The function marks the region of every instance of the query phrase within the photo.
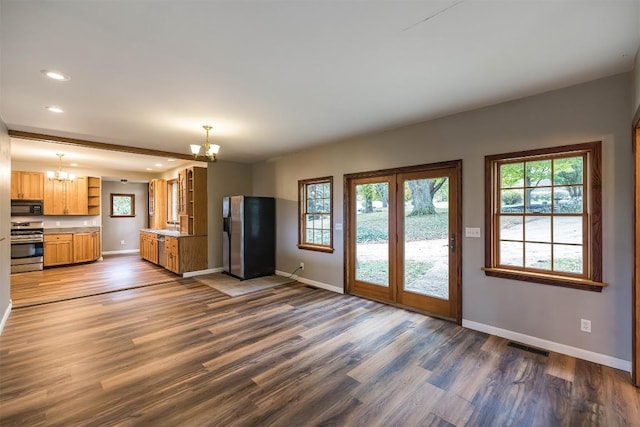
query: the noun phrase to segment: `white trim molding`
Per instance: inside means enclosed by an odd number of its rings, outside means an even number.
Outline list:
[[[543,349],[563,354],[617,369],[631,372],[631,362],[606,355],[575,347],[527,335],[464,319],[462,319],[462,326],[477,331],[486,333]]]
[[[124,254],[128,254],[139,253],[139,249],[130,249],[128,250],[106,251],[102,252],[102,255],[109,255]]]
[[[342,288],[332,285],[308,279],[295,275],[291,276],[291,273],[277,270],[275,272],[278,276],[290,277],[302,283],[307,284],[314,287],[323,289],[331,291],[340,294],[344,294],[344,290]]]
[[[2,333],[5,325],[8,319],[12,309],[12,300],[9,300],[9,304],[6,308],[1,320],[0,321],[0,336]]]

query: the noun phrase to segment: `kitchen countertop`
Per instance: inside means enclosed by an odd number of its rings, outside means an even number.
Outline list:
[[[58,234],[71,234],[86,233],[91,232],[100,231],[100,227],[96,226],[90,227],[65,227],[43,228],[43,235]]]
[[[154,233],[160,235],[174,237],[187,237],[206,236],[206,234],[194,235],[189,234],[185,233],[180,233],[180,232],[176,230],[160,229],[151,229],[145,228],[147,229],[142,229],[139,231],[144,232]]]

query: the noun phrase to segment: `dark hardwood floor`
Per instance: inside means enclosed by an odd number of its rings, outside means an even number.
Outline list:
[[[295,283],[235,298],[231,298],[191,279],[174,278],[171,282],[22,308],[14,309],[0,338],[0,425],[38,425],[273,426],[447,426],[452,425],[495,426],[609,426],[640,425],[640,392],[630,384],[628,373],[554,353],[546,357],[507,346],[505,340],[469,330],[444,321],[354,297],[336,294]]]

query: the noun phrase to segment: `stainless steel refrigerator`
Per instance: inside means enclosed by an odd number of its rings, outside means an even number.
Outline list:
[[[266,197],[240,196],[223,197],[223,271],[242,280],[275,274],[275,199]]]

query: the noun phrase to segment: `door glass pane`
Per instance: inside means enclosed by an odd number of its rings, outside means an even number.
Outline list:
[[[387,287],[389,286],[389,214],[386,199],[381,195],[388,194],[388,183],[383,183],[356,185],[356,248],[355,279]]]
[[[449,299],[449,195],[448,178],[433,178],[429,179],[406,180],[404,186],[404,290],[441,299]],[[402,195],[398,195],[399,204]]]

